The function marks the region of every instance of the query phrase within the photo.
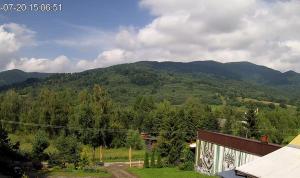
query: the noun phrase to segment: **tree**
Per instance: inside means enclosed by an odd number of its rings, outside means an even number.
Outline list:
[[[141,137],[138,131],[130,130],[127,132],[126,143],[126,144],[128,148],[131,147],[134,149],[139,150],[143,149],[145,146],[144,140]]]
[[[252,138],[258,138],[259,136],[258,125],[257,114],[254,106],[252,105],[251,105],[248,110],[245,114],[244,119],[244,125],[246,129],[246,136]]]
[[[155,149],[153,149],[151,153],[150,166],[151,168],[155,168]]]
[[[49,145],[49,143],[46,133],[42,131],[39,131],[35,136],[33,141],[32,148],[32,154],[33,158],[38,159],[36,160],[41,160],[45,159],[44,151]]]
[[[75,137],[71,136],[68,136],[66,137],[62,135],[56,140],[56,144],[55,144],[58,151],[58,156],[62,166],[65,167],[66,163],[73,163],[76,169],[78,165],[80,160],[80,145]]]
[[[180,117],[176,114],[176,110],[173,109],[169,114],[163,121],[162,126],[158,140],[158,149],[161,154],[161,156],[165,157],[168,164],[171,165],[175,165],[179,164],[180,160],[181,153],[183,148],[183,145],[185,141],[185,134],[182,127],[182,121]]]
[[[137,115],[135,123],[136,127],[140,130],[143,130],[147,132],[151,131],[151,123],[150,125],[149,123],[153,122],[148,120],[151,119],[150,115],[152,110],[154,109],[154,101],[152,97],[138,96],[140,97],[137,97],[133,107]],[[147,122],[148,124],[146,124]]]
[[[234,110],[233,112],[232,108],[228,107],[224,107],[223,110],[223,118],[226,120],[223,128],[223,132],[227,134],[233,134],[233,129],[235,121],[234,114]]]
[[[219,123],[216,117],[214,117],[214,115],[210,106],[204,106],[204,109],[202,119],[200,123],[200,126],[199,127],[203,129],[214,131],[218,131],[219,129]]]
[[[14,122],[19,122],[20,120],[21,102],[20,95],[13,90],[9,90],[11,91],[6,92],[4,96],[1,104],[0,107],[1,112],[0,113],[0,118],[4,120],[12,122],[12,123],[7,124],[3,124],[5,129],[10,132],[15,132],[18,128],[19,125],[16,123]]]
[[[157,153],[157,162],[156,167],[158,168],[162,168],[163,167],[160,153]]]
[[[144,168],[149,168],[150,167],[149,164],[149,156],[148,151],[145,152],[144,163]]]
[[[10,139],[9,139],[7,131],[3,129],[1,125],[0,126],[0,156],[1,154],[0,161],[0,172],[11,177],[21,177],[23,173],[23,170],[19,167],[15,167],[17,166],[13,163],[16,161],[21,162],[27,159],[24,156],[20,155],[18,150],[15,149],[18,147],[11,143]],[[19,169],[14,169],[17,168]]]

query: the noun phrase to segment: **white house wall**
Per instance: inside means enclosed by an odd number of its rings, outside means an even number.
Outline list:
[[[210,175],[214,175],[223,171],[230,170],[252,161],[260,157],[255,155],[254,155],[243,152],[211,143],[204,141],[197,140],[196,157],[196,171]]]

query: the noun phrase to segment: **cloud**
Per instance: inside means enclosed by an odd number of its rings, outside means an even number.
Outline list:
[[[53,59],[33,58],[22,58],[19,60],[14,60],[9,63],[6,67],[7,70],[14,69],[19,69],[23,70],[27,72],[47,72],[54,73],[59,72],[68,71],[72,68],[70,60],[65,56],[58,56],[57,58]]]
[[[76,49],[92,49],[103,52],[93,59],[84,59],[76,60],[65,57],[64,63],[60,64],[56,59],[47,59],[25,58],[18,60],[14,60],[10,67],[22,67],[27,70],[50,71],[79,71],[91,68],[104,67],[116,64],[132,62],[143,60],[152,60],[163,61],[168,60],[175,61],[216,60],[222,62],[241,61],[245,60],[284,71],[292,69],[300,72],[300,10],[300,1],[296,0],[285,1],[281,0],[205,0],[140,0],[141,8],[146,9],[153,16],[153,20],[148,24],[140,28],[131,26],[127,27],[121,27],[116,31],[104,31],[93,27],[73,26],[79,31],[78,35],[54,41],[61,46]],[[25,43],[21,41],[30,41],[35,34],[23,26],[15,25],[26,31],[18,30],[10,25],[11,30],[7,30],[8,26],[2,25],[0,29],[0,53],[12,53],[20,49]],[[30,68],[31,62],[34,67]]]
[[[154,17],[153,21],[149,24],[141,28],[137,29],[131,27],[127,29],[123,28],[115,36],[115,40],[114,47],[122,51],[122,59],[107,59],[103,60],[106,65],[131,61],[144,60],[157,60],[161,61],[165,60],[180,61],[205,60],[214,60],[225,62],[246,60],[278,69],[284,71],[284,70],[293,69],[300,72],[300,53],[299,49],[300,37],[298,30],[300,27],[300,2],[295,0],[285,1],[246,0],[231,0],[226,1],[212,0],[208,1],[204,0],[188,0],[184,1],[178,0],[141,0],[140,4],[142,8],[148,9]],[[102,65],[102,62],[94,62],[94,66]],[[109,53],[115,50],[110,49],[102,53]],[[103,61],[100,57],[95,61]]]
[[[102,52],[97,58],[91,61],[89,60],[81,60],[77,62],[75,71],[76,70],[81,70],[97,68],[101,67],[101,68],[117,64],[124,63],[133,62],[129,60],[124,61],[126,60],[123,59],[128,59],[129,56],[133,56],[132,55],[130,52],[122,50],[123,49],[113,49],[111,50]]]
[[[13,53],[17,51],[21,48],[27,46],[31,46],[35,44],[35,42],[34,38],[35,32],[30,30],[26,26],[17,24],[15,23],[8,23],[10,24],[6,24],[0,25],[0,55],[5,55]]]

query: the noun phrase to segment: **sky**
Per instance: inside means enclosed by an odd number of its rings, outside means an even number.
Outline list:
[[[283,72],[290,70],[300,72],[300,0],[177,0],[40,0],[0,0],[0,8],[7,3],[24,3],[28,6],[33,3],[62,4],[62,11],[52,12],[6,12],[0,9],[0,71],[17,68],[29,72],[78,72],[94,68],[106,67],[117,64],[148,60],[155,61],[175,61],[186,62],[200,60],[213,60],[221,62],[228,62],[247,61],[279,70]]]

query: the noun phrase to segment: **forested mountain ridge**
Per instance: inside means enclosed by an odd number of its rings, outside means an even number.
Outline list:
[[[179,62],[164,62],[142,61],[134,63],[117,65],[105,68],[93,69],[78,73],[72,73],[54,74],[43,80],[31,80],[3,87],[2,90],[15,88],[24,92],[29,92],[33,90],[38,90],[45,87],[54,89],[67,88],[71,88],[79,91],[85,88],[92,88],[94,84],[98,84],[106,88],[114,100],[121,103],[133,101],[136,96],[143,95],[148,95],[153,97],[159,101],[166,99],[170,101],[174,104],[180,104],[190,97],[200,98],[204,103],[213,104],[221,104],[227,101],[233,104],[237,102],[235,98],[239,97],[278,102],[284,101],[291,104],[296,104],[300,95],[300,74],[293,71],[289,71],[285,73],[276,70],[246,62],[221,63],[213,61],[198,61],[185,63]]]
[[[147,65],[147,64],[156,69],[160,69],[165,70],[177,72],[188,73],[202,73],[225,77],[229,79],[242,80],[247,81],[251,81],[258,84],[279,85],[293,84],[294,83],[300,84],[299,80],[300,78],[300,74],[293,71],[289,71],[285,73],[263,66],[258,65],[248,62],[238,62],[222,63],[214,61],[197,61],[193,62],[186,63],[174,62],[140,62]]]
[[[25,72],[21,70],[15,69],[11,70],[9,70],[1,72],[0,73],[0,88],[1,86],[10,85],[16,83],[18,83],[26,81],[27,79],[34,78],[45,78],[51,75],[52,74],[47,73],[29,72]]]

